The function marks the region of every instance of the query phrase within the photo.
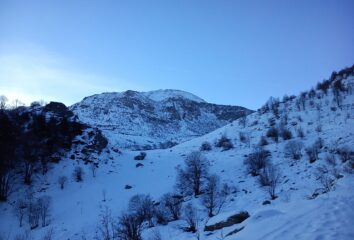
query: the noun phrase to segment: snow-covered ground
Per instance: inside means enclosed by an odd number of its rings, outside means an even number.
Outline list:
[[[344,147],[354,148],[354,94],[346,94],[340,108],[333,101],[332,92],[319,98],[307,99],[305,109],[299,110],[296,106],[296,98],[280,104],[280,116],[288,115],[287,126],[295,139],[303,142],[304,146],[311,146],[319,137],[323,140],[324,146],[317,161],[310,163],[304,151],[300,160],[294,160],[284,154],[284,148],[288,141],[281,139],[277,143],[267,137],[269,144],[264,147],[271,152],[271,161],[281,170],[281,179],[276,194],[279,196],[268,205],[261,204],[266,200],[271,200],[264,187],[260,187],[257,177],[251,177],[244,164],[245,155],[249,154],[259,142],[261,136],[265,136],[269,125],[269,119],[275,118],[272,112],[262,113],[256,112],[248,116],[245,126],[238,120],[208,134],[180,144],[170,149],[146,151],[147,157],[142,161],[133,160],[139,152],[123,150],[121,154],[113,151],[102,153],[96,178],[92,176],[88,166],[68,158],[53,166],[46,177],[38,176],[32,189],[37,196],[48,195],[53,198],[49,226],[28,231],[34,239],[39,239],[52,227],[56,239],[93,239],[100,215],[107,205],[113,216],[117,216],[126,209],[130,197],[137,193],[150,194],[155,201],[164,193],[172,191],[176,178],[176,167],[183,164],[186,154],[198,150],[203,142],[208,141],[213,145],[213,149],[204,153],[210,164],[211,172],[218,174],[223,181],[238,189],[229,196],[225,205],[219,214],[209,220],[199,198],[190,198],[185,202],[193,202],[198,212],[199,223],[198,234],[188,233],[181,230],[185,220],[174,221],[165,226],[158,226],[143,230],[143,239],[151,239],[159,233],[163,239],[175,240],[194,239],[271,239],[354,239],[354,175],[346,172],[338,156],[336,169],[343,177],[336,180],[334,189],[311,200],[312,194],[322,186],[316,176],[317,167],[324,165],[329,166],[325,159],[326,155],[332,150]],[[16,200],[24,196],[27,189],[21,188],[13,193],[7,203],[0,203],[0,232],[4,238],[24,232],[30,228],[26,225],[20,229],[12,207]],[[224,219],[236,212],[247,211],[251,216],[242,223],[211,232],[203,232],[204,226]],[[234,148],[227,151],[214,147],[214,142],[224,134],[233,141]],[[76,183],[71,177],[74,167],[81,164],[85,171],[84,182]],[[64,189],[60,190],[56,180],[63,175],[69,179]],[[239,138],[241,131],[251,140],[242,143]],[[297,137],[296,131],[301,127],[304,132],[304,138]],[[227,234],[243,227],[241,231],[226,237]],[[353,84],[354,78],[346,79],[346,84]],[[138,162],[143,164],[143,167],[135,167]],[[275,120],[276,126],[280,121],[281,117]],[[125,189],[128,184],[132,189]]]

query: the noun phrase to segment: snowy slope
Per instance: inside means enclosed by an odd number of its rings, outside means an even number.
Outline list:
[[[148,228],[143,231],[143,239],[154,239],[158,232],[162,239],[178,240],[191,239],[203,239],[207,240],[228,239],[354,239],[354,209],[352,205],[354,198],[354,175],[345,170],[346,164],[341,162],[338,153],[335,167],[331,166],[325,160],[327,154],[343,147],[354,148],[354,93],[348,90],[342,97],[339,108],[331,91],[326,94],[320,91],[315,91],[315,98],[306,97],[305,108],[296,106],[301,96],[279,103],[279,118],[275,118],[273,111],[258,111],[249,115],[245,124],[237,120],[208,134],[180,144],[170,149],[146,151],[148,156],[141,162],[145,166],[137,168],[134,158],[139,152],[126,150],[121,154],[111,151],[104,151],[99,158],[101,162],[95,178],[91,176],[90,168],[82,163],[68,159],[54,166],[47,176],[38,178],[32,190],[39,196],[45,194],[50,196],[54,199],[50,218],[52,223],[48,226],[30,231],[30,235],[35,239],[40,239],[48,229],[54,228],[54,239],[93,239],[101,213],[107,206],[112,212],[112,216],[117,216],[126,208],[130,197],[137,193],[150,194],[155,201],[164,193],[172,191],[176,176],[176,167],[183,164],[183,160],[188,153],[199,149],[202,143],[206,141],[212,143],[213,149],[204,153],[210,162],[211,172],[216,173],[226,182],[237,189],[228,199],[220,213],[209,220],[199,198],[187,198],[184,204],[192,201],[198,212],[199,226],[199,235],[182,231],[180,226],[185,226],[184,220],[171,222],[167,225]],[[306,147],[312,145],[318,138],[322,138],[324,146],[317,161],[310,163],[304,151],[300,160],[294,160],[285,155],[284,148],[289,141],[280,138],[278,143],[269,138],[265,148],[271,152],[271,160],[281,171],[281,182],[277,190],[278,197],[268,205],[261,204],[266,200],[271,200],[264,187],[260,187],[257,177],[252,177],[247,171],[244,161],[246,155],[253,151],[253,147],[258,145],[261,136],[265,136],[272,121],[277,126],[282,120],[287,115],[287,127],[293,134],[293,139],[301,141]],[[12,195],[9,203],[0,203],[0,234],[13,236],[24,231],[29,227],[19,228],[11,206],[27,190],[22,187]],[[314,192],[322,186],[316,175],[317,168],[323,165],[338,172],[343,176],[336,180],[334,188],[329,192],[310,199]],[[236,212],[248,211],[251,217],[239,224],[212,232],[203,232],[204,225],[217,222]],[[213,143],[224,134],[233,141],[234,148],[227,151],[214,147]],[[71,175],[74,167],[80,164],[86,172],[83,182],[79,183],[72,180]],[[57,177],[65,174],[70,180],[63,191],[58,188]],[[354,86],[354,74],[344,77],[343,83],[349,89]],[[245,142],[240,141],[240,132],[246,134],[250,140]],[[297,131],[301,127],[305,133],[303,138],[297,137]],[[226,237],[229,232],[243,227],[241,231]],[[114,139],[110,139],[109,150],[114,146]],[[126,184],[133,188],[126,189]]]
[[[203,135],[227,124],[245,114],[251,113],[251,111],[242,107],[211,104],[192,94],[183,91],[175,90],[156,90],[158,91],[144,92],[127,91],[122,93],[104,93],[87,97],[80,102],[71,106],[71,109],[79,118],[83,122],[101,129],[105,135],[109,136],[117,147],[135,149],[151,149],[171,147],[174,144],[194,138],[194,137]]]

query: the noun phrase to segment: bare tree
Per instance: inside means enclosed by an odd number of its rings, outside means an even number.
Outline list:
[[[50,206],[51,204],[51,198],[48,196],[41,196],[37,201],[37,202],[39,209],[41,219],[42,223],[42,227],[45,227],[47,224],[47,219],[49,215]]]
[[[208,174],[209,166],[209,162],[200,152],[196,151],[189,154],[184,161],[185,165],[185,169],[178,169],[177,176],[177,184],[176,182],[177,187],[183,194],[188,195],[194,194],[196,196],[200,194],[202,189],[203,181]]]
[[[6,108],[8,99],[6,96],[2,95],[0,95],[0,110],[4,110]]]
[[[290,157],[295,160],[299,160],[302,156],[302,154],[301,152],[303,147],[303,143],[300,141],[296,140],[292,140],[287,143],[284,148],[285,155],[288,157]]]
[[[102,209],[101,210],[99,224],[98,224],[96,232],[96,239],[108,240],[115,239],[116,239],[116,224],[112,216],[111,210],[106,206]]]
[[[149,228],[153,226],[154,208],[154,204],[150,195],[138,194],[137,194],[130,198],[129,203],[129,208],[128,206],[129,211],[135,214],[142,222],[147,221],[149,225]]]
[[[64,186],[67,180],[67,177],[65,176],[59,176],[58,181],[58,183],[60,187],[60,189],[64,189]]]
[[[227,196],[229,193],[229,187],[225,183],[222,187],[222,184],[221,186],[219,177],[215,174],[213,174],[207,178],[207,181],[205,189],[205,193],[202,197],[202,203],[206,208],[208,211],[208,217],[212,217],[220,211],[226,200]]]
[[[268,163],[270,155],[270,152],[261,147],[256,147],[253,152],[249,154],[246,158],[244,162],[246,164],[248,168],[248,170],[253,176],[257,176],[259,173],[261,169],[265,168]]]
[[[124,240],[142,240],[141,233],[143,226],[142,228],[142,223],[139,218],[139,217],[134,214],[130,213],[123,213],[119,218],[118,224],[116,229],[118,238]]]
[[[181,210],[182,204],[181,198],[170,193],[167,193],[162,196],[161,202],[161,206],[163,206],[165,207],[167,212],[169,212],[169,214],[173,220],[178,220],[180,217]]]
[[[75,181],[80,182],[83,180],[84,170],[83,171],[82,167],[78,166],[76,166],[73,173],[73,178],[74,176]]]
[[[90,164],[90,168],[92,175],[92,177],[96,177],[96,173],[98,168],[98,163],[93,162]]]
[[[276,194],[276,190],[280,182],[280,176],[281,178],[280,172],[278,168],[271,164],[268,164],[268,166],[264,168],[262,173],[261,174],[261,178],[266,179],[267,184],[267,191],[272,199],[273,199],[277,198]]]
[[[187,226],[185,229],[185,231],[194,233],[197,231],[197,227],[198,221],[197,213],[194,207],[191,203],[189,203],[185,206],[184,211],[184,220],[186,221],[187,225]]]
[[[333,187],[335,183],[335,178],[329,169],[325,165],[321,165],[316,169],[315,176],[321,185],[323,189],[323,192],[326,193],[332,190]]]
[[[15,203],[14,208],[14,212],[19,221],[19,226],[22,227],[23,219],[26,213],[27,203],[24,199],[20,199]]]

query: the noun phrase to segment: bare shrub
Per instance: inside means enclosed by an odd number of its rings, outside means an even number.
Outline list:
[[[14,208],[14,212],[19,221],[19,226],[22,227],[23,219],[26,213],[27,203],[24,199],[20,199],[15,203]]]
[[[203,142],[200,148],[200,151],[208,151],[212,150],[212,147],[210,143],[208,142]]]
[[[274,127],[272,127],[269,129],[268,130],[266,134],[266,135],[268,138],[272,138],[275,142],[278,142],[279,136],[279,132],[277,128],[273,126]]]
[[[301,141],[296,140],[292,140],[287,143],[284,148],[285,155],[288,157],[290,157],[295,160],[299,160],[302,156],[302,152],[303,144]]]
[[[153,222],[152,220],[154,216],[154,205],[150,195],[139,194],[135,194],[137,195],[132,196],[129,201],[129,205],[128,210],[131,212],[140,219],[141,222],[147,221],[149,225],[149,227],[153,227]]]
[[[100,216],[99,214],[100,219],[96,229],[96,239],[108,240],[115,239],[117,238],[116,227],[116,223],[113,218],[112,215],[111,211],[106,205],[102,210],[101,208]]]
[[[211,174],[207,179],[205,190],[205,193],[202,197],[202,202],[203,206],[207,209],[209,218],[214,216],[214,215],[219,213],[226,200],[227,197],[230,192],[230,189],[227,184],[221,185],[219,177],[215,174]]]
[[[268,142],[265,136],[261,136],[259,143],[259,146],[264,146],[268,145]]]
[[[73,176],[76,182],[80,182],[83,181],[84,171],[82,167],[78,166],[76,166],[73,173]]]
[[[60,189],[64,189],[65,184],[67,181],[67,177],[65,176],[59,176],[58,179],[58,183],[60,187]]]
[[[162,196],[162,197],[160,205],[161,205],[161,210],[160,208],[161,213],[168,213],[169,217],[167,218],[174,220],[178,220],[180,217],[182,205],[182,201],[181,197],[174,195],[170,193],[167,193]]]
[[[288,140],[292,138],[292,134],[290,130],[286,128],[283,128],[281,132],[281,135],[284,140]]]
[[[318,157],[320,150],[319,146],[317,144],[313,144],[313,145],[305,149],[306,153],[308,156],[309,162],[312,163],[316,161],[317,159],[318,161]]]
[[[90,168],[92,175],[92,177],[96,177],[96,173],[98,168],[98,163],[93,162],[90,164]]]
[[[271,164],[270,164],[265,167],[260,175],[260,180],[261,178],[263,182],[262,184],[267,187],[267,191],[272,199],[273,199],[277,198],[276,194],[276,190],[279,184],[281,175],[280,176],[280,172],[278,168]]]
[[[250,172],[253,176],[257,176],[259,173],[261,169],[265,168],[265,167],[268,163],[269,158],[271,154],[270,153],[269,151],[261,147],[258,147],[254,149],[254,151],[247,156],[244,162],[248,168],[249,174]]]
[[[315,175],[320,184],[321,184],[323,192],[326,193],[330,191],[331,191],[334,186],[335,181],[335,177],[331,174],[331,172],[326,165],[320,165],[316,170],[316,171]]]
[[[196,151],[197,152],[191,152],[186,158],[184,162],[186,167],[177,169],[177,180],[176,187],[185,195],[190,195],[194,194],[196,196],[200,194],[203,186],[205,177],[207,177],[209,168],[209,162],[200,152]]]
[[[345,146],[339,149],[337,149],[337,153],[338,153],[340,157],[342,162],[345,163],[348,161],[354,161],[354,151],[349,148],[348,146]]]
[[[185,231],[194,233],[197,231],[197,227],[198,221],[197,213],[194,207],[191,203],[189,203],[185,206],[184,211],[184,219],[187,224],[187,226],[185,229]]]
[[[39,209],[39,212],[42,223],[42,227],[45,227],[47,225],[47,221],[49,214],[51,202],[51,198],[48,196],[42,196],[37,200],[37,204]]]
[[[231,139],[229,139],[224,133],[224,136],[223,134],[219,140],[218,139],[215,146],[221,148],[225,151],[232,149],[234,147],[232,142]]]
[[[139,217],[134,214],[130,213],[123,213],[119,218],[117,227],[116,228],[118,239],[131,240],[142,240],[141,232],[143,228],[142,226],[142,222],[140,221]]]

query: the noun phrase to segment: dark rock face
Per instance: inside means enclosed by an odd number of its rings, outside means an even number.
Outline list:
[[[204,229],[204,231],[213,231],[218,230],[223,228],[232,226],[232,225],[241,223],[242,222],[248,218],[249,216],[248,212],[244,211],[246,212],[241,212],[237,214],[235,214],[229,217],[225,220],[221,221],[211,225],[206,225]]]
[[[50,102],[50,103],[46,105],[43,109],[44,112],[50,112],[58,116],[67,117],[72,117],[74,115],[63,103],[57,102]]]

